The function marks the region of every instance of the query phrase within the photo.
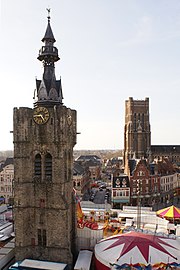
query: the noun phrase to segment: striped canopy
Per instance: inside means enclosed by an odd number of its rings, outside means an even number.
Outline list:
[[[168,208],[161,209],[156,212],[156,215],[162,218],[171,219],[180,219],[180,209],[172,205],[173,206],[166,207]]]

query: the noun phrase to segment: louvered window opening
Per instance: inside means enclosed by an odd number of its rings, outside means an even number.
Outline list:
[[[45,157],[45,176],[52,177],[52,156],[49,154],[48,153]]]
[[[35,176],[41,176],[41,155],[39,154],[38,153],[35,157],[35,169],[34,167],[35,172]]]

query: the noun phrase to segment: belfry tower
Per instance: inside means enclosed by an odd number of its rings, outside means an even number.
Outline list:
[[[14,168],[15,166],[14,188],[15,251],[16,260],[20,260],[27,258],[67,263],[72,266],[73,257],[73,253],[76,249],[74,245],[76,236],[75,207],[73,192],[72,172],[73,162],[73,148],[76,143],[76,111],[66,107],[62,102],[63,98],[61,84],[61,80],[56,80],[55,71],[55,63],[60,59],[58,55],[58,49],[54,46],[55,40],[50,23],[50,17],[48,14],[48,22],[46,31],[42,41],[44,44],[39,52],[38,58],[43,64],[44,70],[43,75],[41,80],[36,80],[36,99],[34,103],[34,108],[21,107],[14,109]]]
[[[129,99],[125,101],[125,116],[124,139],[124,158],[125,164],[127,160],[135,158],[139,159],[142,158],[149,158],[150,154],[151,140],[151,135],[149,117],[149,98],[145,98],[145,100],[134,100],[131,96]]]

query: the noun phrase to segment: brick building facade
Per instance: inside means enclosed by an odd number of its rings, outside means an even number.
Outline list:
[[[2,165],[0,171],[0,203],[4,203],[8,204],[12,202],[13,189],[14,171],[14,165],[13,158],[7,158],[3,164]]]

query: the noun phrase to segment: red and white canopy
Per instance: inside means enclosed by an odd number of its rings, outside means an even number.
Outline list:
[[[130,232],[122,234],[113,236],[106,239],[101,240],[95,247],[96,270],[105,270],[110,269],[110,266],[114,264],[120,265],[127,264],[133,265],[136,264],[152,265],[157,264],[162,262],[167,264],[174,262],[180,264],[180,240],[150,234],[146,234],[138,232]]]

